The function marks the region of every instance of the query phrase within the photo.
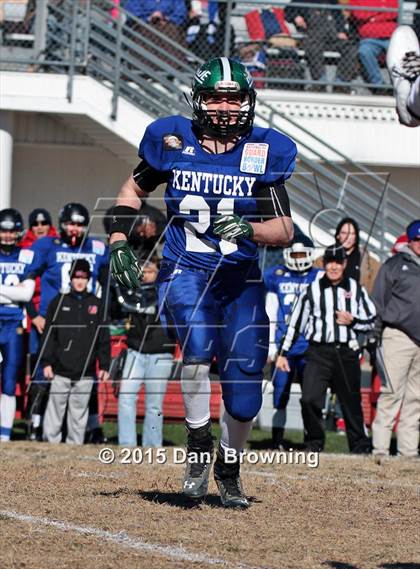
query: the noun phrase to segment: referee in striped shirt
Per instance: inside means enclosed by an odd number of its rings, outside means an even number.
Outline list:
[[[325,435],[322,423],[322,411],[328,386],[330,385],[336,393],[343,409],[350,452],[357,453],[368,453],[371,449],[370,442],[366,435],[361,407],[360,391],[361,371],[359,361],[359,349],[356,332],[372,330],[376,312],[373,304],[363,287],[353,279],[344,276],[347,261],[345,251],[338,243],[327,248],[324,255],[325,275],[312,283],[300,297],[292,314],[286,334],[280,346],[280,356],[285,356],[301,332],[310,343],[305,356],[306,363],[303,376],[301,405],[305,432],[305,446],[311,451],[322,451],[325,443]],[[276,364],[284,371],[289,371],[286,356]]]

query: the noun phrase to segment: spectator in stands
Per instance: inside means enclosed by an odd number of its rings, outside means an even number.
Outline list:
[[[382,386],[377,405],[376,415],[372,426],[373,440],[373,454],[380,456],[388,456],[393,427],[399,410],[400,416],[397,431],[397,443],[398,453],[403,456],[414,457],[418,456],[420,408],[420,325],[419,294],[420,272],[420,220],[414,220],[407,228],[408,244],[383,264],[375,283],[372,298],[377,308],[377,319],[376,328],[378,335],[378,341],[382,343],[386,380],[386,385]]]
[[[285,8],[286,20],[295,24],[297,30],[306,34],[303,44],[312,79],[316,81],[325,80],[324,59],[324,50],[336,50],[340,52],[340,59],[337,66],[336,81],[336,90],[342,92],[350,92],[350,87],[343,87],[340,83],[349,82],[353,79],[355,72],[356,46],[349,36],[347,23],[341,10],[329,10],[314,8],[303,8],[295,6],[300,0],[292,0]],[[313,90],[325,91],[326,87],[322,85],[314,85]],[[337,5],[337,0],[330,0],[324,4]],[[315,0],[310,0],[310,3],[320,4]]]
[[[168,379],[172,370],[174,345],[165,334],[164,330],[160,324],[157,305],[157,292],[155,284],[158,272],[158,266],[155,260],[144,263],[144,277],[142,282],[140,302],[130,305],[125,301],[126,310],[129,309],[130,327],[127,334],[128,350],[119,391],[118,414],[119,445],[135,447],[137,445],[136,424],[136,403],[138,392],[144,382],[146,399],[142,443],[143,447],[162,447],[162,434],[163,420],[162,407]]]
[[[371,293],[375,279],[379,269],[380,263],[371,256],[365,247],[361,252],[359,243],[360,235],[359,224],[352,218],[348,217],[341,220],[338,224],[335,231],[335,239],[343,246],[346,256],[347,261],[345,271],[345,277],[352,278],[364,286],[369,294]],[[323,267],[323,258],[320,257],[315,262],[315,267]]]
[[[364,70],[367,79],[370,84],[381,87],[381,89],[374,89],[372,94],[390,94],[390,91],[383,89],[385,82],[381,72],[379,61],[381,56],[385,55],[388,49],[391,35],[397,27],[398,5],[398,0],[352,0],[352,6],[359,6],[387,8],[396,8],[394,12],[375,11],[370,9],[364,10],[352,10],[351,13],[356,25],[360,40],[358,50],[359,58]]]
[[[133,19],[129,19],[128,23],[134,31],[138,33],[135,41],[151,54],[157,57],[176,68],[177,61],[185,61],[185,54],[180,50],[176,50],[173,45],[155,34],[152,29],[156,30],[177,43],[181,46],[185,48],[184,27],[187,22],[187,8],[184,0],[126,0],[124,6],[125,10],[134,16],[147,23],[148,27],[141,25]],[[170,55],[166,58],[159,49],[154,49],[147,43],[142,43],[142,38],[147,39],[158,46],[162,50]],[[149,67],[156,68],[148,59],[144,61]]]
[[[87,290],[91,272],[90,263],[85,259],[78,259],[71,265],[70,274],[71,289],[68,294],[56,296],[48,306],[46,322],[41,351],[41,364],[46,378],[53,382],[44,419],[43,436],[46,441],[58,443],[62,438],[62,424],[67,409],[67,430],[66,443],[83,444],[88,417],[90,395],[96,374],[95,367],[98,359],[100,380],[107,381],[110,362],[110,344],[109,331],[101,302],[96,296]]]
[[[347,261],[343,247],[338,242],[325,250],[324,257],[325,275],[308,286],[299,299],[288,326],[286,335],[280,345],[279,355],[287,356],[301,332],[310,343],[305,355],[306,364],[304,369],[301,401],[305,432],[305,446],[312,451],[322,451],[325,443],[325,435],[322,423],[322,415],[327,387],[331,384],[337,394],[342,406],[347,427],[347,436],[350,452],[357,453],[370,453],[370,443],[365,433],[361,406],[360,389],[361,373],[359,361],[359,347],[356,336],[356,331],[366,331],[373,328],[375,309],[365,290],[355,280],[344,276]]]
[[[34,370],[36,365],[36,359],[39,348],[40,337],[44,330],[45,318],[38,313],[39,309],[41,293],[41,280],[38,275],[35,281],[35,291],[30,303],[26,304],[26,309],[28,317],[29,341],[29,351],[31,355],[31,370]],[[48,385],[43,382],[36,386],[31,382],[28,394],[27,407],[28,429],[28,436],[29,440],[42,440],[42,431],[41,420],[45,410],[46,400],[46,394],[40,392],[48,389]],[[29,228],[26,232],[20,244],[21,248],[31,247],[35,241],[43,237],[58,237],[56,229],[52,224],[52,219],[50,214],[45,208],[37,208],[30,212],[28,220]]]
[[[224,55],[225,31],[226,26],[227,4],[216,0],[210,0],[206,2],[191,0],[187,1],[189,19],[186,36],[186,41],[189,48],[200,58],[207,59]],[[233,53],[235,41],[235,30],[231,25],[230,34],[230,53]],[[231,8],[235,8],[236,2],[232,2]]]

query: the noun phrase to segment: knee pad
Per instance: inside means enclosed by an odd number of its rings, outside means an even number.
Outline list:
[[[231,359],[220,373],[224,402],[227,412],[235,419],[242,422],[251,421],[258,413],[262,404],[262,387],[263,373],[262,369],[254,360],[246,363],[235,361]]]
[[[244,394],[242,395],[236,394],[235,398],[229,397],[223,397],[226,411],[235,419],[240,422],[248,422],[253,420],[260,411],[262,404],[262,395],[260,391],[259,396],[253,395],[248,395]]]

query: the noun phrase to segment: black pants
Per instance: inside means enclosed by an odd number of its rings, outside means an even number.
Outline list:
[[[305,355],[306,363],[303,380],[301,402],[305,433],[305,444],[313,448],[323,449],[325,441],[325,435],[322,423],[322,410],[324,406],[327,388],[330,384],[338,397],[343,411],[349,447],[351,452],[366,452],[370,447],[370,442],[365,433],[364,424],[361,406],[360,389],[361,374],[358,353],[345,345],[325,344],[317,345],[313,344],[308,349]]]
[[[313,80],[319,80],[324,72],[324,64],[323,51],[330,50],[338,51],[341,55],[340,59],[337,66],[337,79],[347,82],[352,80],[355,75],[355,68],[357,61],[357,45],[351,40],[338,40],[337,33],[333,16],[324,12],[311,11],[307,24],[308,26],[307,35],[304,40],[303,45],[311,74]]]

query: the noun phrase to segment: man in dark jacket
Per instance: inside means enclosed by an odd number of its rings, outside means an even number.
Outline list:
[[[337,68],[336,82],[338,83],[336,90],[343,92],[350,92],[349,86],[344,88],[338,84],[345,82],[349,82],[354,78],[357,47],[350,37],[347,24],[342,11],[321,9],[317,6],[313,8],[294,6],[300,0],[292,0],[285,8],[286,21],[293,22],[298,30],[306,34],[303,44],[311,75],[313,80],[317,81],[325,79],[324,59],[323,52],[327,50],[338,50],[341,56]],[[337,0],[328,0],[325,4],[337,5]],[[325,86],[316,86],[316,90],[325,90]],[[320,4],[315,0],[308,0],[308,3]]]
[[[77,259],[73,264],[70,271],[71,285],[71,293],[56,296],[48,306],[42,349],[41,364],[44,369],[44,376],[52,382],[50,395],[44,419],[43,439],[52,442],[62,442],[62,423],[67,408],[67,443],[76,444],[83,444],[88,415],[88,404],[95,376],[96,361],[99,361],[99,379],[107,380],[110,361],[110,338],[100,299],[86,290],[91,274],[89,262],[85,259]]]
[[[377,412],[372,426],[374,455],[388,455],[393,426],[399,410],[400,416],[397,432],[397,448],[400,455],[411,457],[416,457],[418,453],[420,409],[420,312],[419,293],[420,271],[420,220],[414,220],[407,228],[408,244],[384,264],[380,270],[373,289],[372,298],[377,308],[377,328],[382,334],[383,355],[387,384],[382,386],[377,406]]]

